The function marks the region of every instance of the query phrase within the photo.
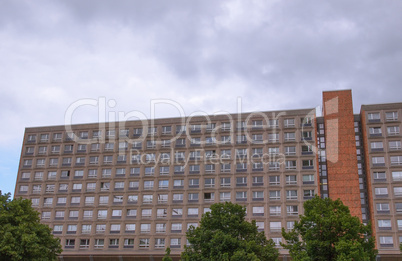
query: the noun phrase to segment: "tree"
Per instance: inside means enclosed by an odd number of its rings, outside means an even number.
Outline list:
[[[170,258],[171,249],[168,247],[165,251],[165,255],[162,259],[162,261],[173,261],[171,257]]]
[[[10,200],[10,193],[6,194],[0,194],[0,260],[10,260],[14,261],[21,260],[55,260],[62,250],[59,239],[53,237],[51,230],[48,226],[40,223],[39,213],[32,208],[30,200],[21,198],[19,199]]]
[[[255,221],[249,222],[245,221],[246,211],[245,207],[228,202],[224,203],[219,203],[211,205],[211,211],[204,214],[197,228],[191,227],[186,234],[190,245],[186,246],[181,255],[182,260],[190,261],[205,261],[209,260],[236,261],[240,261],[277,260],[279,253],[273,241],[266,238],[264,232],[259,232],[257,227]]]
[[[317,196],[316,197],[304,203],[304,215],[300,215],[300,220],[295,223],[294,227],[291,231],[287,232],[282,227],[282,237],[286,240],[286,244],[282,244],[283,248],[288,249],[293,260],[313,261],[330,260],[375,260],[377,252],[375,249],[375,239],[371,235],[371,226],[362,224],[359,218],[351,215],[349,209],[338,199],[334,201],[328,198],[322,199]]]

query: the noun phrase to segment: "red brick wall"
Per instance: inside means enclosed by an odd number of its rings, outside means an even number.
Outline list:
[[[327,166],[329,193],[329,197],[333,199],[340,199],[349,208],[352,215],[362,218],[360,196],[357,161],[354,126],[352,95],[350,90],[340,91],[323,92],[323,102],[326,140]]]

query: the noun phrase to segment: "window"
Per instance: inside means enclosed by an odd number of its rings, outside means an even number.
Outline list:
[[[139,243],[139,247],[142,248],[149,248],[150,243],[150,239],[148,238],[140,238]]]
[[[221,178],[221,187],[230,187],[231,182],[231,178],[229,177],[225,177],[227,178]]]
[[[381,136],[382,134],[382,132],[381,127],[371,127],[370,126],[369,131],[370,136]]]
[[[280,216],[281,214],[281,206],[270,206],[269,209],[269,215],[272,216]]]
[[[385,247],[393,247],[393,237],[389,236],[381,236],[379,237],[380,239],[380,246]]]
[[[119,233],[120,231],[121,225],[119,224],[111,224],[110,231],[110,233]]]
[[[384,172],[375,172],[373,173],[374,181],[386,181],[386,173]]]
[[[152,204],[153,200],[153,195],[143,195],[143,204]]]
[[[80,183],[77,183],[73,184],[73,192],[77,192],[81,191],[82,187],[82,184]]]
[[[32,198],[31,200],[33,208],[34,207],[40,206],[39,205],[40,199],[38,198]]]
[[[106,219],[107,215],[107,210],[98,210],[98,219]]]
[[[59,220],[64,219],[65,213],[64,211],[56,211],[55,214],[55,219]]]
[[[85,224],[83,225],[82,225],[81,229],[81,233],[84,234],[90,234],[91,232],[91,225]]]
[[[111,238],[113,239],[109,239],[109,248],[118,248],[119,244],[119,239],[115,239]]]
[[[91,145],[91,151],[94,152],[95,151],[99,151],[100,149],[100,144],[98,143],[94,143],[92,144]]]
[[[200,165],[190,165],[190,170],[189,168],[190,174],[198,174],[200,171]]]
[[[272,147],[268,148],[268,151],[269,155],[279,155],[279,147]]]
[[[386,220],[383,219],[381,220],[382,219],[378,220],[378,226],[380,230],[391,230],[391,220],[388,219]]]
[[[292,230],[294,228],[295,222],[296,221],[288,221],[287,224],[287,228],[288,230]]]
[[[277,119],[269,119],[268,122],[270,128],[275,128],[279,127],[279,120]]]
[[[158,194],[158,203],[163,203],[161,204],[166,203],[168,202],[168,194]]]
[[[66,239],[65,248],[74,248],[75,246],[75,239]]]
[[[392,171],[392,177],[393,181],[402,181],[402,171]],[[385,172],[383,172],[384,174],[384,179],[385,177]]]
[[[177,174],[183,174],[185,169],[185,166],[183,165],[175,165],[174,168],[174,173]]]
[[[185,139],[184,138],[180,138],[176,140],[176,147],[185,147],[186,145]]]
[[[394,121],[398,120],[398,112],[394,111],[392,112],[386,112],[386,121]]]
[[[112,210],[112,218],[120,218],[122,215],[122,210],[118,210],[114,209],[116,210]]]
[[[152,209],[142,209],[142,214],[140,215],[144,218],[145,217],[151,217],[152,215]]]
[[[378,197],[387,197],[388,195],[388,189],[385,187],[379,187],[375,188],[375,195]]]
[[[314,161],[312,160],[302,160],[302,168],[305,169],[313,169],[314,167]]]
[[[130,175],[133,176],[139,176],[140,174],[140,168],[138,167],[133,167],[135,168],[131,168],[130,171]]]
[[[272,191],[269,191],[269,199],[272,200],[280,200],[280,190],[276,190]]]
[[[127,209],[126,217],[127,216],[129,218],[135,218],[137,215],[137,209]]]
[[[269,142],[278,142],[279,140],[279,134],[277,133],[270,133],[269,132],[268,137]]]
[[[402,156],[391,156],[390,159],[391,165],[402,165]]]
[[[288,132],[284,134],[284,140],[287,141],[295,141],[296,138],[295,133],[296,132]]]
[[[135,233],[136,224],[126,224],[125,227],[125,232],[128,233]]]
[[[372,162],[373,166],[385,166],[385,161],[384,157],[372,157]]]
[[[127,199],[128,203],[137,203],[138,201],[138,195],[128,195],[128,201]]]
[[[94,196],[86,196],[85,199],[85,205],[94,205]]]
[[[390,212],[390,208],[388,203],[377,203],[376,205],[377,213],[383,213],[385,214]]]
[[[32,193],[40,193],[41,191],[41,185],[33,185],[32,189]]]
[[[296,200],[298,199],[297,190],[287,190],[286,193],[286,199],[289,200]]]
[[[80,197],[74,196],[76,197],[71,197],[71,204],[79,204],[80,202]]]
[[[397,197],[401,197],[402,195],[402,187],[395,187],[393,188],[394,190],[394,195]]]
[[[309,175],[304,175],[302,176],[303,184],[314,184],[314,175],[312,174],[307,174]]]
[[[286,175],[286,184],[289,185],[293,185],[297,184],[297,179],[296,175]]]
[[[188,216],[190,217],[194,217],[198,216],[198,208],[188,208]]]
[[[215,172],[215,165],[213,164],[206,164],[205,167],[205,172],[207,173],[211,173]]]
[[[231,164],[229,163],[222,163],[221,166],[221,172],[223,173],[232,171],[231,170]]]
[[[157,223],[156,226],[156,233],[165,233],[166,231],[166,224],[164,223]]]
[[[371,149],[371,151],[383,151],[383,142],[381,141],[379,142],[372,142],[370,143]]]
[[[236,171],[239,171],[237,172],[242,171],[240,172],[244,171],[247,171],[247,163],[237,163],[236,166]]]
[[[231,136],[227,135],[223,135],[222,137],[221,135],[221,144],[230,144],[231,142]]]
[[[98,173],[97,169],[92,169],[88,170],[88,178],[96,178],[97,177],[97,173]]]
[[[84,210],[84,211],[83,215],[84,219],[92,219],[93,215],[93,211],[91,210]]]
[[[287,215],[290,216],[297,216],[298,214],[298,206],[287,206]]]
[[[253,216],[263,216],[264,214],[264,207],[260,206],[260,207],[255,206],[253,207],[252,208],[252,212]]]
[[[139,182],[137,181],[130,181],[129,184],[129,189],[132,190],[137,190],[139,187]]]
[[[220,201],[230,201],[231,197],[231,193],[229,192],[220,192]]]
[[[190,188],[198,188],[199,186],[199,179],[189,179],[189,180],[188,184]]]
[[[264,200],[264,191],[253,191],[253,200],[255,201]]]
[[[45,159],[37,159],[37,161],[36,166],[40,166],[41,167],[45,165]]]
[[[401,141],[389,141],[389,150],[401,150]]]
[[[296,169],[296,161],[294,160],[286,160],[285,163],[285,168],[288,170],[292,170]]]
[[[171,238],[170,241],[171,242],[170,245],[171,248],[180,248],[181,244],[181,238]]]
[[[391,127],[387,127],[387,132],[389,136],[392,136],[399,135],[400,131],[400,130],[399,126],[389,126]]]
[[[284,127],[294,127],[295,125],[295,119],[284,119]]]
[[[96,227],[96,233],[105,233],[106,229],[106,224],[97,224]]]
[[[215,198],[214,195],[216,193],[212,192],[207,192],[205,193],[204,194],[204,201],[207,202],[213,202]]]
[[[77,225],[68,225],[67,228],[67,234],[75,234],[77,230]]]
[[[376,112],[374,113],[368,113],[368,118],[369,122],[381,121],[380,120],[380,113]]]
[[[281,222],[272,222],[271,220],[270,225],[270,232],[280,232],[282,227]]]
[[[197,160],[201,158],[201,151],[199,150],[195,151],[190,151],[190,156],[189,154],[190,160]]]
[[[236,186],[247,186],[247,177],[237,177],[236,180]]]
[[[176,188],[183,188],[184,186],[184,180],[182,179],[177,179],[173,180],[173,187]]]
[[[280,185],[280,176],[278,175],[274,175],[276,176],[269,176],[269,185]]]
[[[181,193],[174,193],[173,196],[173,201],[176,202],[182,202],[183,200],[183,194]]]
[[[247,191],[237,191],[236,194],[236,201],[247,201]]]
[[[263,176],[253,176],[252,179],[252,185],[255,186],[259,186],[263,185]]]
[[[204,187],[207,188],[211,188],[215,187],[215,179],[213,178],[208,178],[204,179]]]
[[[305,190],[303,191],[303,195],[305,200],[308,199],[310,199],[314,197],[315,193],[313,189],[309,189],[311,190]]]
[[[34,176],[34,180],[42,180],[43,178],[43,174],[45,173],[41,172],[35,172]]]
[[[165,208],[161,209],[157,209],[157,218],[162,218],[167,217],[167,209]]]
[[[167,189],[169,186],[169,180],[159,180],[159,184],[158,188],[161,189]]]

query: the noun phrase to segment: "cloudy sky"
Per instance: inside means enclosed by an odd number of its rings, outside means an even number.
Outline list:
[[[241,97],[242,111],[311,108],[320,105],[323,90],[352,89],[356,113],[362,104],[402,101],[402,1],[396,0],[378,1],[372,0],[348,1],[296,0],[292,1],[252,0],[237,1],[195,0],[146,1],[124,0],[116,1],[96,0],[40,0],[36,1],[0,0],[0,119],[3,124],[0,137],[0,190],[13,193],[25,127],[63,124],[66,110],[77,101],[113,101],[106,106],[109,113],[137,111],[149,117],[151,100],[168,99],[180,104],[187,115],[200,110],[211,114],[217,111],[237,112],[237,97]],[[73,123],[98,121],[98,109],[93,106],[81,106],[73,116]],[[178,111],[171,106],[159,104],[156,108],[156,117],[178,116]]]

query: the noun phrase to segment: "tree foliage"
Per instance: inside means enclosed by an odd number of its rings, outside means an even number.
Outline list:
[[[0,194],[0,260],[55,260],[57,256],[62,251],[59,239],[53,237],[51,230],[48,226],[40,223],[39,213],[32,208],[30,200],[20,198],[18,199],[10,200],[10,194]]]
[[[266,238],[264,232],[259,232],[257,227],[255,221],[249,222],[245,221],[246,211],[245,207],[228,202],[224,203],[219,203],[211,205],[211,212],[204,214],[197,228],[191,227],[186,235],[190,245],[185,247],[185,250],[181,253],[182,260],[193,261],[221,260],[224,261],[240,261],[277,260],[279,253],[273,241]]]
[[[286,240],[286,244],[281,245],[288,250],[294,261],[303,260],[301,261],[342,260],[374,260],[377,252],[375,249],[375,239],[371,235],[371,226],[362,224],[359,218],[351,215],[349,209],[338,199],[334,201],[328,198],[322,199],[317,196],[314,199],[304,202],[304,215],[300,216],[300,221],[296,222],[293,229],[287,233],[282,227],[282,237]]]
[[[165,255],[162,259],[162,261],[173,261],[171,257],[170,258],[171,249],[168,247],[165,251]]]

